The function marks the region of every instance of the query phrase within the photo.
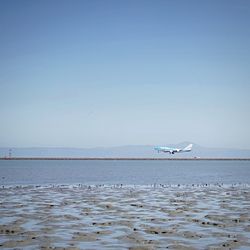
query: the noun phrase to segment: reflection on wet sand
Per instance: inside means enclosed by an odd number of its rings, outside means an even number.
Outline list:
[[[0,198],[1,202],[0,211],[0,246],[4,249],[109,249],[158,249],[162,248],[177,249],[250,249],[250,187],[246,185],[229,186],[219,185],[209,185],[197,186],[187,185],[167,186],[163,185],[143,186],[125,186],[121,185],[109,186],[88,186],[78,185],[76,186],[48,186],[4,187],[0,189]]]

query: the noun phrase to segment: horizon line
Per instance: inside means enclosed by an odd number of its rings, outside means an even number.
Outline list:
[[[183,144],[193,144],[193,146],[198,146],[203,148],[212,149],[216,149],[235,150],[250,150],[250,148],[226,147],[210,146],[205,146],[192,142],[185,141],[177,143],[161,144],[135,144],[137,145],[129,144],[113,146],[97,146],[87,147],[63,146],[15,146],[11,147],[5,146],[0,146],[0,149],[10,149],[8,150],[17,149],[41,149],[45,148],[50,149],[88,149],[88,150],[100,148],[103,149],[111,148],[128,147],[137,147],[144,146],[153,147],[161,145],[162,146],[169,146]]]
[[[171,158],[167,157],[163,158],[151,157],[0,157],[0,160],[221,160],[221,161],[225,160],[239,161],[237,160],[246,161],[250,161],[250,158],[242,157],[215,157],[189,157]]]

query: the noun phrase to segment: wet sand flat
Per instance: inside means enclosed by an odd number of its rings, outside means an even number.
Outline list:
[[[0,189],[0,248],[5,249],[164,249],[250,249],[250,186],[246,185],[229,186],[217,185],[146,186],[125,186],[121,185],[107,186],[98,186],[68,185],[54,186],[45,186],[5,187]]]

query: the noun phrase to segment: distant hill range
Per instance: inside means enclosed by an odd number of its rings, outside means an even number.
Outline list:
[[[193,150],[188,153],[182,153],[171,155],[167,153],[159,153],[154,150],[154,145],[138,145],[111,147],[82,148],[66,148],[44,147],[21,148],[6,148],[4,147],[0,148],[0,157],[8,157],[11,149],[11,156],[14,157],[98,157],[131,158],[135,157],[138,158],[190,158],[196,157],[215,158],[250,158],[250,150],[237,149],[227,148],[210,148],[201,146],[193,143]],[[182,142],[184,143],[164,145],[165,146],[180,148],[187,146],[191,142]]]

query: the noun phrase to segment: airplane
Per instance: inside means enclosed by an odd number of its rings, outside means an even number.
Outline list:
[[[190,152],[192,149],[193,144],[189,144],[188,146],[182,149],[177,148],[173,148],[162,146],[158,146],[154,148],[159,154],[160,152],[173,154],[175,153]]]

